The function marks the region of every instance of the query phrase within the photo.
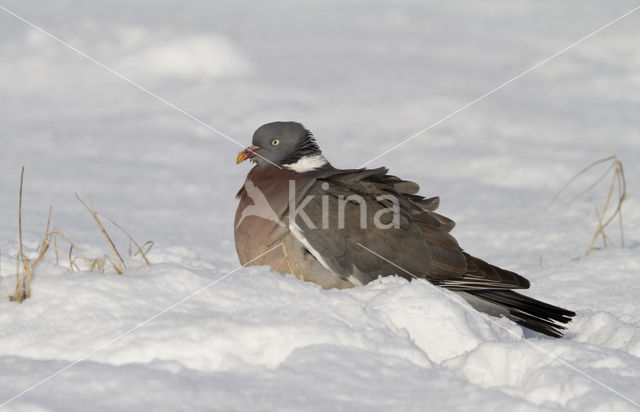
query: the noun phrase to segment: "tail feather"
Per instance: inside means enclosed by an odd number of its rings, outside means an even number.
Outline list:
[[[565,327],[557,323],[565,324],[571,321],[576,314],[572,311],[542,302],[510,290],[470,290],[466,292],[485,301],[504,308],[508,311],[507,317],[521,325],[538,332],[554,337],[562,337]]]

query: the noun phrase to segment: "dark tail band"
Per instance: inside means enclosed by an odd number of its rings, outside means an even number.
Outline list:
[[[508,317],[519,324],[535,331],[554,337],[562,337],[565,327],[557,323],[565,324],[571,321],[576,314],[571,311],[542,302],[510,290],[468,290],[466,292],[488,302],[504,307],[509,313]]]

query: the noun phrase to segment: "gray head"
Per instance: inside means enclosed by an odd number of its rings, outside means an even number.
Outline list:
[[[260,166],[276,165],[296,169],[294,165],[311,162],[327,164],[311,132],[298,122],[279,122],[266,123],[254,132],[252,141],[253,145],[238,155],[237,163],[250,159]]]

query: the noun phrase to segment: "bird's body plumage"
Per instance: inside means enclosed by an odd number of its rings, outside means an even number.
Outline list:
[[[562,326],[555,322],[566,323],[575,313],[527,297],[511,290],[529,288],[529,282],[522,276],[489,264],[464,252],[450,233],[454,225],[453,221],[435,212],[439,198],[425,198],[417,194],[419,188],[417,184],[388,174],[387,168],[341,170],[324,163],[311,170],[295,171],[282,162],[281,167],[260,161],[249,173],[243,187],[238,194],[240,201],[236,216],[236,247],[241,264],[267,265],[280,273],[290,273],[306,281],[312,281],[326,288],[344,288],[366,284],[381,276],[399,275],[408,279],[419,278],[459,293],[475,308],[496,316],[506,316],[523,325],[551,336],[561,336]],[[246,213],[247,208],[256,207],[256,199],[246,188],[257,188],[267,201],[268,213]],[[277,249],[252,262],[255,257],[278,245]],[[300,140],[311,134],[300,131]],[[306,156],[319,155],[319,147],[316,154],[313,150]],[[263,216],[278,216],[278,221]],[[269,136],[263,129],[261,136]]]

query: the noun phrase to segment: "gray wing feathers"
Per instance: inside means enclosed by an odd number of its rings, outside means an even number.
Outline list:
[[[437,206],[438,198],[426,199],[412,194],[419,190],[418,185],[386,174],[386,168],[361,171],[339,171],[332,175],[319,178],[304,194],[313,199],[303,209],[312,220],[315,227],[310,226],[299,214],[295,219],[295,224],[304,240],[312,249],[310,253],[321,255],[328,268],[345,279],[354,277],[364,284],[378,277],[396,274],[410,279],[411,275],[398,268],[395,264],[414,275],[437,283],[445,279],[458,278],[465,273],[467,264],[458,244],[449,234],[447,228],[429,208]],[[377,199],[380,195],[393,195],[398,199],[400,207],[400,227],[380,228],[373,224],[376,213],[390,206],[389,201]],[[355,194],[365,202],[364,209],[357,201],[349,201],[342,204],[343,213],[342,220],[338,214],[341,200]],[[394,263],[389,263],[363,248],[360,243]],[[322,217],[323,209],[330,212],[323,222]],[[322,183],[329,183],[329,189],[322,188]]]
[[[364,285],[380,276],[397,275],[410,279],[414,276],[427,279],[433,283],[454,290],[510,289],[529,287],[529,281],[514,273],[491,265],[462,251],[457,241],[448,232],[455,226],[453,221],[434,212],[440,202],[438,197],[426,199],[416,194],[419,189],[418,185],[387,174],[387,168],[378,169],[330,170],[318,175],[314,183],[305,188],[304,195],[313,197],[304,210],[313,221],[316,228],[310,227],[299,215],[293,222],[312,254],[319,256],[326,267],[344,279],[354,278]],[[390,206],[390,201],[378,198],[382,195],[392,195],[398,199],[400,210],[400,223],[398,228],[378,228],[372,222],[377,212]],[[346,199],[349,195],[358,195],[366,203],[365,228],[361,225],[361,205],[353,200],[344,204],[344,214],[342,220],[337,216],[340,198]],[[380,255],[384,260],[359,245],[363,245]],[[322,219],[323,209],[329,209],[329,215]],[[330,184],[327,189],[322,187],[323,182]]]

